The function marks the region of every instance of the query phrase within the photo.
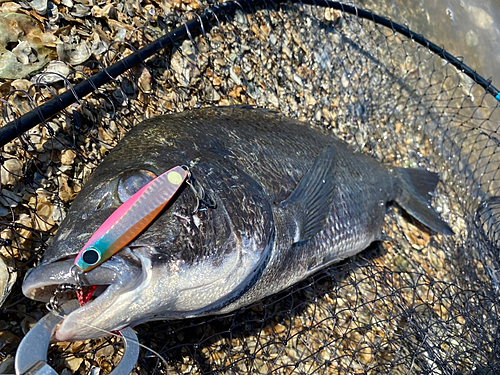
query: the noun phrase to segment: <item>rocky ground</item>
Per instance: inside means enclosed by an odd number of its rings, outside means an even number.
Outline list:
[[[155,115],[209,105],[246,104],[276,110],[288,116],[307,121],[394,166],[421,167],[441,172],[442,180],[433,204],[457,234],[452,239],[430,234],[394,207],[389,210],[383,240],[353,259],[330,268],[291,289],[226,317],[143,324],[136,328],[141,342],[164,355],[168,366],[145,348],[133,373],[388,373],[433,373],[466,372],[490,363],[496,323],[489,318],[499,302],[492,298],[488,274],[492,261],[470,249],[471,224],[478,198],[495,188],[495,178],[483,177],[495,160],[495,147],[487,150],[477,129],[461,125],[479,122],[478,129],[493,127],[494,104],[481,93],[481,89],[433,54],[388,30],[329,9],[285,5],[252,12],[240,11],[227,20],[217,19],[203,36],[194,36],[161,53],[86,97],[2,148],[0,204],[3,299],[0,326],[0,373],[12,371],[12,359],[20,339],[46,312],[44,305],[25,299],[19,289],[25,271],[36,264],[70,204],[90,174],[129,129],[139,121]],[[0,3],[0,92],[4,124],[91,75],[190,19],[209,5],[195,1],[36,1]],[[49,355],[52,366],[63,373],[108,373],[120,359],[121,345],[117,338],[96,341],[53,344]]]

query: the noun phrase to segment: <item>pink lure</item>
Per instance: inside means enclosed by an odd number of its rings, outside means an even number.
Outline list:
[[[180,166],[176,166],[148,183],[115,210],[99,228],[81,250],[75,260],[75,265],[85,272],[89,271],[101,264],[129,243],[153,220],[171,199],[186,179],[189,173]]]

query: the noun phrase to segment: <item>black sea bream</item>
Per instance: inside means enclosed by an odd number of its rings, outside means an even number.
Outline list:
[[[428,200],[439,179],[437,174],[423,170],[386,167],[370,156],[354,152],[342,141],[313,129],[309,126],[269,111],[238,107],[200,109],[154,118],[143,122],[130,131],[95,171],[74,202],[39,266],[28,273],[22,286],[25,296],[47,302],[58,284],[75,282],[70,270],[77,254],[85,243],[113,211],[150,180],[175,166],[188,166],[192,176],[152,224],[131,243],[97,268],[83,275],[84,283],[98,286],[96,298],[67,316],[55,333],[55,340],[76,340],[103,336],[101,329],[112,331],[154,319],[173,319],[228,312],[284,289],[328,265],[354,255],[379,238],[388,202],[395,201],[411,215],[434,231],[451,234],[451,230],[430,207]]]

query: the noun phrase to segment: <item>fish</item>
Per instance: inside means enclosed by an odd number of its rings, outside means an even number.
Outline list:
[[[227,313],[276,293],[306,278],[321,269],[359,253],[380,238],[388,205],[396,204],[431,231],[452,236],[453,231],[431,206],[430,201],[440,179],[438,174],[427,170],[401,168],[384,165],[371,156],[354,150],[339,138],[272,111],[248,107],[208,107],[148,119],[134,127],[118,144],[95,170],[72,204],[65,218],[37,267],[26,273],[22,288],[26,297],[40,301],[49,302],[59,284],[76,283],[71,268],[80,249],[115,210],[150,181],[175,166],[187,166],[191,176],[151,224],[131,242],[99,266],[79,276],[82,285],[97,287],[91,300],[65,317],[53,334],[56,341],[71,341],[102,337],[106,331],[115,331],[151,320],[179,319]],[[73,299],[70,293],[60,296],[60,304]]]

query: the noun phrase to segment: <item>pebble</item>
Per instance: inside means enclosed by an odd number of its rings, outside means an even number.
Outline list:
[[[347,75],[348,74],[344,72],[341,77],[341,85],[345,88],[349,87],[350,81]]]
[[[66,359],[65,362],[67,366],[72,373],[76,373],[76,372],[80,367],[82,363],[84,360],[83,358],[71,357],[70,357]]]
[[[15,207],[22,201],[22,197],[9,190],[5,188],[1,190],[0,199],[0,204],[1,204],[6,207]]]
[[[74,151],[70,149],[65,149],[67,150],[62,151],[61,156],[61,163],[65,165],[72,165],[75,159],[76,155],[75,151]]]
[[[113,346],[108,345],[103,347],[96,352],[96,356],[99,357],[111,357],[115,352],[115,348],[114,350]]]

